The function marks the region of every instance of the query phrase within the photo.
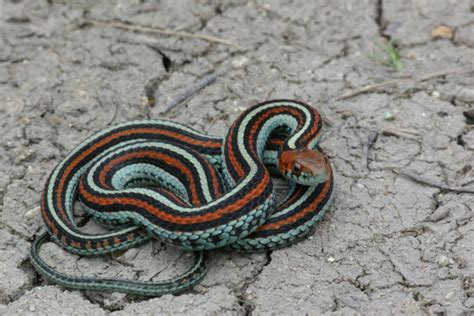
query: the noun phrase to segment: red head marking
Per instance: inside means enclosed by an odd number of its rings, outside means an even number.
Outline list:
[[[314,175],[322,174],[330,169],[328,158],[321,152],[303,148],[304,149],[290,150],[286,150],[281,153],[279,158],[278,167],[283,174],[291,173],[298,177],[302,173]]]

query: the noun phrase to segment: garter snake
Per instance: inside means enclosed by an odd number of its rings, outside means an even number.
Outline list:
[[[41,212],[48,231],[33,243],[31,250],[31,261],[39,273],[64,287],[94,290],[109,290],[142,295],[154,296],[182,291],[199,281],[206,272],[204,250],[225,247],[241,251],[261,251],[285,246],[305,236],[330,206],[333,188],[333,174],[329,160],[317,145],[321,134],[322,120],[317,110],[301,102],[290,100],[273,100],[258,104],[246,110],[234,121],[224,138],[209,136],[181,124],[164,120],[137,121],[119,124],[100,131],[86,139],[68,154],[53,170],[46,183],[42,198]],[[51,267],[39,257],[39,247],[50,238],[67,251],[84,256],[96,256],[124,250],[154,238],[189,251],[195,251],[196,255],[193,267],[177,278],[160,282],[78,277],[62,274]],[[73,219],[73,203],[78,197],[85,206],[89,214],[100,223],[112,229],[104,234],[89,234],[82,232]],[[289,179],[291,189],[283,201],[277,205],[269,169]]]

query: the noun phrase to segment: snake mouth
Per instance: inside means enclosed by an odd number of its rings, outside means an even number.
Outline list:
[[[329,179],[329,175],[327,172],[323,172],[319,174],[311,174],[303,173],[298,176],[297,176],[290,172],[285,174],[285,177],[289,180],[305,186],[314,186],[325,182]]]
[[[293,174],[289,173],[286,177],[299,184],[307,186],[312,186],[320,184],[326,182],[329,178],[329,176],[327,172],[323,172],[319,174],[311,174],[303,173],[298,176],[294,176]]]

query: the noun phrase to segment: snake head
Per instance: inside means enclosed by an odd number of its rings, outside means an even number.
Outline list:
[[[278,168],[283,175],[288,179],[303,185],[313,186],[324,182],[328,180],[331,167],[328,159],[326,155],[319,151],[303,148],[304,149],[289,150],[285,150],[280,153],[278,164]]]

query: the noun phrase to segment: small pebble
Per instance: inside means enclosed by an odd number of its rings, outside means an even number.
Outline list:
[[[29,311],[31,312],[35,312],[36,310],[36,308],[34,304],[30,304],[32,305],[29,305]]]
[[[80,97],[84,98],[88,95],[87,91],[83,90],[79,90],[77,91]]]
[[[441,25],[434,27],[431,32],[432,38],[437,39],[441,38],[446,39],[452,38],[454,33],[454,29],[451,27],[444,25]]]
[[[436,90],[434,90],[431,94],[431,96],[435,98],[439,98],[440,96],[440,92]]]
[[[393,113],[387,111],[387,113],[386,111],[383,115],[384,120],[388,121],[392,121],[395,120],[395,115],[394,117]]]
[[[348,110],[344,110],[344,111],[340,113],[341,117],[341,119],[345,120],[350,117],[354,116],[354,113],[352,111]]]
[[[236,58],[231,62],[233,67],[236,68],[240,68],[244,66],[244,65],[248,63],[249,59],[247,57],[243,56]]]
[[[450,291],[452,292],[448,292],[445,297],[448,301],[449,300],[454,297],[455,293],[454,291]]]
[[[450,261],[448,257],[443,255],[441,255],[438,259],[438,265],[441,267],[445,267],[449,265]]]
[[[474,102],[474,89],[472,88],[463,87],[457,90],[456,97],[457,98],[462,101],[465,102],[469,103]]]
[[[27,211],[24,215],[25,218],[29,220],[32,219],[37,216],[40,212],[40,207],[38,206],[34,208]]]
[[[330,257],[326,260],[330,263],[331,263],[335,261],[336,259],[334,257]]]
[[[428,220],[435,222],[439,221],[447,217],[450,211],[450,209],[445,207],[440,207],[428,217]]]

